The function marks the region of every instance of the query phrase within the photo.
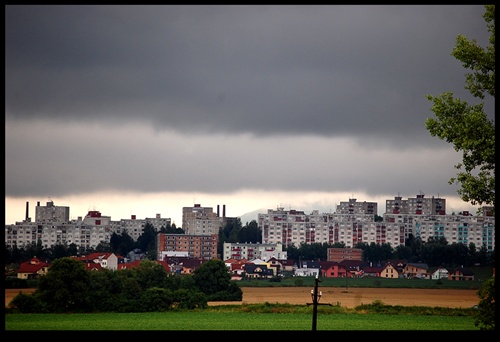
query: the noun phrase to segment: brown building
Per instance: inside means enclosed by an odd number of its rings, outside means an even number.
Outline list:
[[[171,234],[159,233],[158,236],[157,254],[159,260],[163,260],[164,256],[168,256],[169,253],[184,253],[191,258],[198,258],[206,260],[210,260],[218,257],[217,253],[218,239],[218,234],[204,235],[178,234]]]
[[[329,261],[340,262],[344,260],[355,260],[362,261],[362,249],[354,248],[328,248],[327,251],[327,260]]]

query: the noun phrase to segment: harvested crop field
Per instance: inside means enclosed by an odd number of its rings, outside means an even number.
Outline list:
[[[448,307],[451,308],[468,308],[478,304],[479,300],[476,290],[450,289],[420,289],[398,288],[351,288],[346,292],[345,288],[319,288],[322,294],[319,303],[339,304],[343,307],[352,308],[362,304],[370,304],[376,300],[380,300],[383,304],[390,305],[413,306]],[[312,288],[302,287],[271,287],[267,288],[253,287],[243,287],[243,300],[240,302],[229,302],[235,304],[250,304],[270,302],[269,303],[307,304],[312,302],[311,293]],[[210,305],[228,304],[228,302],[209,302]]]
[[[380,300],[383,304],[390,305],[413,306],[447,307],[452,308],[467,308],[478,304],[479,300],[476,290],[454,289],[419,289],[397,288],[351,288],[347,291],[343,288],[319,288],[322,294],[319,303],[333,304],[335,305],[339,304],[343,307],[352,308],[362,304],[370,304],[376,300]],[[240,302],[209,302],[209,305],[248,304],[264,303],[267,302],[271,304],[278,303],[283,303],[304,305],[312,302],[311,295],[311,288],[303,287],[243,287],[243,300]],[[32,293],[35,289],[5,289],[5,307],[21,291],[27,294]]]

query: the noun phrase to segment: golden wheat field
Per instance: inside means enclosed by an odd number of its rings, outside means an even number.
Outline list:
[[[344,288],[318,288],[322,295],[319,302],[320,303],[339,305],[343,307],[352,308],[362,304],[370,304],[377,299],[387,305],[445,307],[454,308],[464,308],[471,307],[479,303],[479,299],[476,290],[448,289],[417,289],[395,288],[351,288],[347,290]],[[268,288],[250,287],[243,287],[243,298],[241,302],[230,302],[236,304],[275,303],[306,304],[312,302],[311,293],[311,288],[303,287],[272,287]],[[228,304],[228,302],[210,302],[209,305]]]
[[[479,303],[479,299],[476,290],[450,289],[417,289],[395,288],[351,288],[347,290],[344,288],[330,288],[320,288],[321,296],[319,303],[339,305],[343,307],[352,308],[362,304],[370,304],[374,301],[378,300],[387,305],[416,306],[444,307],[455,308],[464,308],[471,307]],[[233,304],[237,305],[242,304],[271,303],[269,304],[279,303],[298,304],[303,305],[312,302],[311,293],[311,288],[303,287],[243,287],[243,297],[242,301],[236,302],[209,302],[209,305]],[[10,302],[18,293],[22,292],[27,294],[32,293],[35,289],[5,289],[5,306],[7,307]]]

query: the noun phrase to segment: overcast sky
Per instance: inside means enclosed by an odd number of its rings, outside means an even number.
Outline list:
[[[418,193],[447,199],[447,212],[473,209],[457,197],[457,186],[447,182],[457,173],[453,166],[462,160],[451,144],[430,135],[423,122],[434,115],[426,95],[438,95],[448,91],[471,103],[478,102],[464,89],[466,69],[451,54],[458,35],[477,40],[483,47],[489,43],[483,5],[410,5],[240,6],[137,6],[114,5],[26,6],[5,6],[6,223],[24,220],[27,201],[34,221],[36,201],[70,207],[70,218],[86,215],[88,210],[97,210],[113,219],[167,216],[181,227],[182,207],[226,205],[226,216],[238,216],[259,209],[284,209],[334,211],[339,203],[351,199],[377,202],[380,216],[385,212],[385,199],[416,197]],[[494,101],[487,99],[486,108],[494,118]]]

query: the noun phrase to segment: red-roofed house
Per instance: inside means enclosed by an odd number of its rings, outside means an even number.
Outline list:
[[[17,277],[20,279],[34,279],[46,274],[49,268],[49,264],[45,262],[41,261],[37,258],[33,257],[30,261],[22,263],[17,271]]]
[[[135,261],[127,263],[122,263],[118,264],[118,268],[116,269],[121,270],[126,269],[137,268],[142,261],[143,260],[135,260]],[[162,261],[153,260],[153,262],[154,262],[161,265],[165,270],[168,273],[170,273],[170,266],[165,261],[161,260]]]
[[[474,274],[471,270],[461,267],[460,267],[448,272],[448,280],[474,280]]]
[[[89,262],[93,261],[95,263],[99,263],[103,269],[116,270],[118,269],[118,257],[113,253],[105,252],[107,253],[103,252],[101,253],[98,252],[87,255],[86,257],[81,257],[80,259],[85,262]]]
[[[93,262],[84,262],[84,265],[87,270],[92,271],[99,271],[103,270],[101,264]]]

